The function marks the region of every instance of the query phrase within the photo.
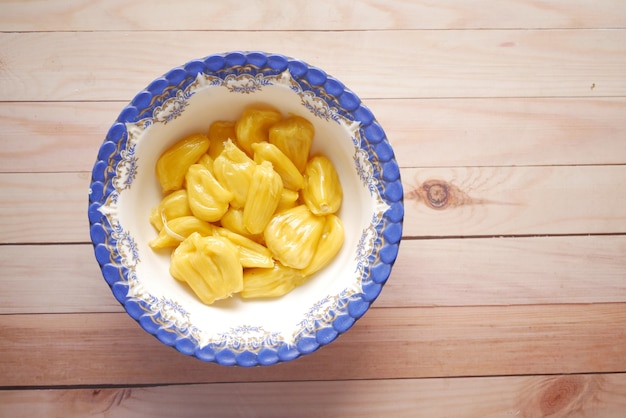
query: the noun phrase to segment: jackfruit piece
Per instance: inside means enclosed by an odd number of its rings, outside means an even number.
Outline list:
[[[158,159],[156,165],[156,175],[159,182],[164,193],[182,188],[186,173],[191,165],[196,163],[200,157],[208,151],[210,144],[208,137],[201,134],[194,134],[178,142],[166,150]]]
[[[256,108],[252,107],[246,109],[237,121],[235,127],[236,129],[237,143],[240,147],[248,156],[252,157],[253,153],[252,144],[269,140],[269,131],[271,127],[282,119],[281,113],[274,109],[270,108]]]
[[[225,228],[233,232],[246,237],[258,243],[263,243],[263,238],[262,234],[251,234],[245,227],[243,223],[243,209],[236,209],[231,206],[228,211],[224,214],[220,220],[220,225]]]
[[[327,157],[319,155],[314,157],[307,163],[305,171],[305,183],[301,193],[304,202],[315,215],[325,215],[337,212],[341,206],[343,197],[343,191],[338,174],[333,164]]]
[[[231,203],[232,207],[238,208],[242,208],[245,203],[255,169],[256,163],[251,159],[230,140],[226,140],[223,151],[213,162],[213,171],[216,178],[224,188],[232,192],[233,196]]]
[[[197,162],[199,164],[203,165],[213,173],[214,173],[214,160],[208,153],[204,153]]]
[[[272,268],[262,268],[244,269],[243,278],[243,289],[239,294],[244,298],[269,298],[278,297],[288,293],[298,286],[302,284],[306,279],[298,270],[288,267],[276,262]]]
[[[263,231],[272,217],[280,201],[283,188],[281,177],[274,171],[270,162],[265,161],[261,164],[256,166],[250,187],[248,197],[243,210],[243,223],[250,234],[259,234]]]
[[[272,267],[274,263],[271,252],[264,246],[242,235],[236,233],[225,228],[216,227],[215,234],[228,239],[239,249],[240,261],[243,267],[248,268],[258,267],[261,268],[268,268]]]
[[[208,236],[213,235],[217,227],[207,222],[201,220],[194,216],[184,216],[172,219],[166,222],[156,238],[149,242],[149,246],[153,249],[158,249],[178,246],[182,241],[196,231],[202,236]]]
[[[202,237],[199,233],[193,233],[187,238],[173,251],[171,256],[170,273],[176,280],[187,283],[202,302],[209,305],[218,300],[227,298],[243,289],[243,268],[240,262],[237,248],[226,238],[215,236]]]
[[[308,159],[315,132],[313,124],[303,117],[292,115],[272,125],[269,131],[269,142],[277,147],[291,160],[301,173],[303,173]]]
[[[286,266],[298,269],[304,269],[311,263],[324,229],[324,218],[313,214],[306,205],[300,205],[276,214],[268,224],[264,232],[264,236],[267,248],[272,252],[274,258]]]
[[[252,148],[254,152],[254,160],[258,165],[264,161],[271,162],[275,171],[280,175],[283,182],[283,186],[288,189],[296,191],[300,190],[304,184],[304,178],[292,161],[276,146],[268,142],[260,142],[252,144]]]
[[[213,160],[217,158],[224,148],[224,143],[229,139],[236,142],[236,137],[235,122],[231,121],[215,121],[209,126],[208,137],[211,144],[208,153]]]
[[[151,210],[149,221],[154,226],[157,231],[161,231],[163,227],[163,220],[171,220],[179,217],[192,215],[191,209],[189,208],[187,192],[184,188],[173,192],[163,198],[160,203]]]
[[[325,216],[324,228],[314,255],[309,265],[305,268],[301,270],[302,274],[307,277],[327,266],[335,257],[339,252],[343,245],[345,235],[342,221],[335,215],[331,214]]]
[[[284,188],[283,188],[278,206],[276,209],[275,214],[280,212],[294,207],[298,205],[298,200],[300,196],[298,192]]]
[[[193,164],[189,169],[185,178],[187,187],[189,205],[193,214],[200,219],[209,222],[214,222],[219,220],[229,207],[229,203],[233,198],[233,193],[227,190],[218,182],[209,169],[200,164]]]

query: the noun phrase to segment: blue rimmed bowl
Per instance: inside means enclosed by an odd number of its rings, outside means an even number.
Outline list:
[[[191,61],[154,80],[125,107],[109,130],[100,148],[92,171],[88,214],[95,257],[114,296],[143,329],[165,344],[204,361],[243,366],[268,365],[296,359],[332,342],[363,316],[380,293],[390,274],[402,238],[403,192],[398,165],[384,131],[371,112],[352,91],[320,69],[282,55],[257,52],[229,52]],[[259,103],[271,105],[285,114],[295,114],[311,120],[316,130],[312,153],[323,153],[332,160],[339,174],[344,191],[344,202],[338,214],[344,224],[346,236],[342,250],[331,264],[290,293],[280,298],[268,300],[244,300],[236,296],[211,306],[204,305],[184,286],[169,275],[169,256],[152,251],[147,243],[157,235],[149,222],[150,210],[162,199],[154,168],[158,156],[173,143],[185,136],[197,132],[207,132],[212,121],[237,119],[245,107]]]

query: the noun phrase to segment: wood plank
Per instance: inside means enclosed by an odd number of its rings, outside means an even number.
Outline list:
[[[408,237],[456,237],[479,236],[626,233],[626,195],[622,184],[626,176],[626,165],[608,166],[500,167],[477,167],[406,169],[402,171],[405,193],[405,206],[404,235]],[[89,242],[88,223],[86,212],[90,173],[0,173],[0,186],[5,192],[0,198],[0,243],[44,243]],[[435,194],[446,190],[448,195],[446,202],[440,201],[445,194]],[[444,203],[445,208],[435,207]],[[435,189],[429,188],[436,183]]]
[[[190,0],[175,3],[160,1],[157,6],[148,1],[98,0],[89,2],[89,7],[79,0],[33,1],[26,3],[16,0],[4,0],[1,5],[0,30],[8,31],[145,30],[343,30],[392,29],[430,29],[541,28],[599,28],[624,27],[626,12],[624,5],[606,0],[593,2],[586,0],[557,0],[546,4],[525,0],[511,0],[495,2],[483,0],[466,3],[450,0],[426,2],[371,0],[361,1],[358,6],[327,0],[315,1],[297,0],[286,3],[275,0],[266,1],[262,5],[241,0],[234,0],[228,3]],[[146,10],[150,10],[150,18],[146,18]]]
[[[593,97],[626,95],[626,79],[622,76],[626,63],[626,30],[561,30],[427,31],[400,31],[286,32],[278,38],[274,32],[189,31],[169,32],[90,32],[0,33],[0,47],[3,76],[0,80],[1,101],[112,100],[128,100],[153,80],[171,68],[215,52],[233,50],[264,50],[298,57],[323,69],[338,78],[362,98],[471,97]],[[406,54],[406,45],[410,45],[414,53]]]
[[[532,98],[528,99],[497,99],[371,99],[366,102],[386,131],[395,151],[399,164],[404,167],[462,166],[475,165],[483,166],[562,165],[617,164],[626,162],[626,126],[623,122],[626,118],[626,98],[598,99],[593,98],[573,99]],[[121,102],[0,102],[0,126],[4,127],[0,142],[0,172],[14,172],[90,171],[99,147],[108,129],[126,103]]]
[[[184,411],[184,417],[207,417],[207,410],[214,416],[291,417],[301,415],[303,411],[326,417],[350,416],[371,417],[389,416],[404,417],[427,416],[432,418],[457,416],[461,417],[552,416],[621,418],[626,405],[626,374],[606,374],[578,375],[526,376],[374,380],[364,381],[292,382],[204,384],[146,387],[29,390],[0,390],[0,414],[14,418],[55,415],[67,418],[106,414],[110,418],[141,414],[156,418],[178,416]],[[280,394],[280,402],[276,402],[276,394]]]
[[[613,302],[626,302],[626,236],[577,236],[573,237],[545,237],[425,240],[405,240],[402,244],[392,275],[376,303],[377,307],[447,306],[584,303]]]
[[[0,245],[0,273],[3,285],[0,295],[0,314],[24,313],[123,312],[123,308],[112,295],[109,287],[103,279],[93,253],[92,245]],[[33,263],[35,257],[37,262]]]
[[[626,100],[619,98],[606,99],[580,98],[529,98],[517,99],[492,98],[488,99],[436,99],[368,100],[367,104],[385,129],[394,149],[399,164],[404,167],[494,166],[619,164],[626,162],[626,125]]]
[[[14,102],[0,102],[0,123],[3,133],[0,143],[0,172],[62,172],[91,171],[99,149],[109,129],[127,103],[123,102],[30,102],[26,103]]]
[[[549,237],[419,240],[405,240],[402,244],[392,275],[375,304],[378,308],[436,306],[468,306],[626,302],[626,284],[623,279],[626,268],[626,236],[577,236],[573,237]],[[114,298],[102,277],[94,257],[91,245],[0,245],[0,274],[3,278],[3,290],[0,294],[0,314],[103,312],[123,312],[122,308]],[[33,255],[38,259],[37,263],[32,263]]]
[[[328,346],[313,354],[291,362],[271,367],[235,368],[200,362],[163,345],[144,331],[124,313],[24,315],[0,315],[0,326],[4,340],[12,343],[0,347],[0,386],[107,385],[162,384],[183,383],[370,379],[538,374],[607,373],[626,372],[626,304],[607,304],[371,309],[350,331]]]
[[[404,235],[421,237],[448,236],[552,234],[626,233],[626,193],[623,186],[626,175],[626,165],[611,166],[483,167],[406,169],[402,172],[405,194]]]
[[[89,227],[87,215],[90,175],[86,173],[5,173],[0,176],[0,232],[0,243],[46,243],[69,242],[89,242]]]

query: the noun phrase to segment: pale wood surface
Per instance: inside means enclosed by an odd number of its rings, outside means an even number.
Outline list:
[[[626,405],[626,3],[611,0],[505,1],[478,0],[236,1],[0,0],[0,416],[23,417],[228,416],[623,417]],[[310,356],[270,368],[241,369],[205,364],[166,347],[145,332],[121,309],[101,276],[91,248],[86,213],[90,171],[107,128],[133,95],[162,73],[193,58],[234,49],[265,50],[295,56],[327,70],[356,92],[375,113],[395,149],[405,188],[404,240],[390,280],[371,310],[345,336]],[[446,187],[449,197],[445,208],[433,208],[427,185]]]
[[[293,417],[295,411],[311,411],[314,416],[333,417],[356,416],[431,417],[481,417],[490,418],[555,416],[554,411],[562,412],[561,416],[619,418],[623,416],[620,410],[626,408],[626,379],[623,374],[595,375],[454,378],[445,378],[398,380],[366,380],[311,382],[235,383],[223,385],[199,384],[177,386],[103,389],[69,389],[39,390],[26,393],[19,391],[0,392],[0,412],[10,412],[13,418],[40,416],[63,416],[49,414],[60,404],[72,404],[76,416],[124,417],[138,414],[157,418],[177,416],[184,410],[187,417],[206,417],[209,410],[214,416],[232,416]],[[279,409],[273,403],[275,392],[284,396]],[[385,394],[386,402],[379,402],[381,392]],[[440,405],[445,405],[445,414],[441,411]],[[410,392],[410,397],[402,396]]]
[[[617,331],[626,328],[626,311],[623,303],[567,304],[451,307],[374,308],[335,342],[308,356],[273,367],[235,368],[200,362],[195,358],[182,355],[145,332],[126,313],[36,314],[1,315],[0,325],[11,341],[11,347],[3,346],[0,350],[0,366],[14,371],[2,377],[6,386],[103,385],[134,385],[209,382],[420,378],[441,377],[579,373],[622,373],[624,359],[621,354],[626,343],[626,333]],[[45,347],[36,348],[44,340]],[[40,341],[32,340],[36,334]]]
[[[401,167],[437,167],[466,166],[469,162],[473,166],[587,165],[621,164],[626,154],[621,140],[626,136],[624,117],[626,110],[626,99],[617,97],[580,100],[576,98],[557,98],[425,99],[371,99],[366,102],[383,126],[395,126],[388,134]],[[45,102],[0,102],[0,122],[4,128],[0,150],[0,172],[63,172],[90,171],[102,139],[102,130],[112,122],[126,102]],[[80,117],[85,111],[91,116],[87,119]]]
[[[377,98],[556,97],[610,97],[626,95],[626,80],[623,76],[626,60],[623,52],[626,36],[624,30],[563,29],[559,30],[401,30],[345,31],[339,36],[334,31],[291,31],[286,37],[274,31],[151,31],[129,32],[125,31],[0,33],[4,70],[0,86],[5,100],[15,101],[102,100],[128,100],[157,76],[191,59],[205,56],[207,49],[213,51],[247,50],[280,51],[286,55],[295,56],[324,69],[327,73],[350,81],[349,87],[365,99]],[[389,63],[376,69],[376,78],[372,77],[371,66],[380,60]]]
[[[405,0],[398,1],[392,6],[385,0],[366,0],[355,3],[320,1],[294,0],[287,3],[277,0],[270,0],[260,3],[237,0],[212,4],[208,8],[203,0],[188,0],[180,6],[165,0],[140,0],[130,3],[123,0],[94,0],[87,3],[80,0],[66,0],[60,3],[43,0],[31,0],[27,6],[21,0],[2,0],[3,12],[0,22],[5,30],[18,31],[134,30],[324,30],[427,29],[542,28],[625,28],[626,6],[619,4],[586,0],[557,0],[546,4],[525,0],[511,0],[495,3],[488,0],[477,0],[468,3],[448,0],[414,2]]]
[[[385,290],[376,302],[375,307],[478,306],[534,304],[595,303],[626,302],[626,288],[623,284],[623,273],[626,268],[626,236],[589,236],[545,237],[465,238],[406,240]],[[70,245],[0,245],[0,263],[3,267],[5,287],[13,291],[0,293],[0,314],[104,312],[122,312],[123,308],[112,298],[108,287],[101,277],[97,264],[92,261],[93,251],[90,244]],[[37,254],[38,263],[32,263],[32,254]]]

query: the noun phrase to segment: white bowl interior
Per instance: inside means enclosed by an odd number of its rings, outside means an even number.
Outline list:
[[[186,316],[180,321],[189,321],[196,329],[201,346],[218,339],[237,328],[259,329],[279,336],[287,342],[291,341],[314,307],[335,297],[347,289],[359,290],[358,255],[359,242],[369,226],[376,211],[377,202],[361,179],[355,164],[356,147],[353,142],[354,129],[331,119],[327,120],[315,115],[303,105],[303,101],[299,95],[283,85],[268,85],[253,94],[233,93],[223,86],[208,86],[195,92],[188,100],[185,110],[177,117],[165,123],[155,123],[144,129],[139,125],[126,125],[136,144],[136,174],[131,186],[120,193],[117,207],[119,223],[134,239],[139,259],[135,269],[136,280],[130,282],[129,296],[165,301],[165,306],[174,306],[172,316]],[[192,133],[207,132],[211,123],[218,120],[237,120],[244,108],[257,103],[269,104],[286,115],[293,114],[305,117],[314,124],[316,132],[311,154],[321,153],[331,159],[339,174],[344,192],[343,204],[338,214],[345,226],[345,241],[341,251],[331,264],[290,293],[280,298],[261,300],[245,300],[236,296],[209,306],[200,302],[187,286],[173,279],[169,273],[170,251],[155,252],[147,245],[157,234],[149,222],[150,210],[160,202],[162,195],[155,174],[155,164],[161,153],[175,142]]]

